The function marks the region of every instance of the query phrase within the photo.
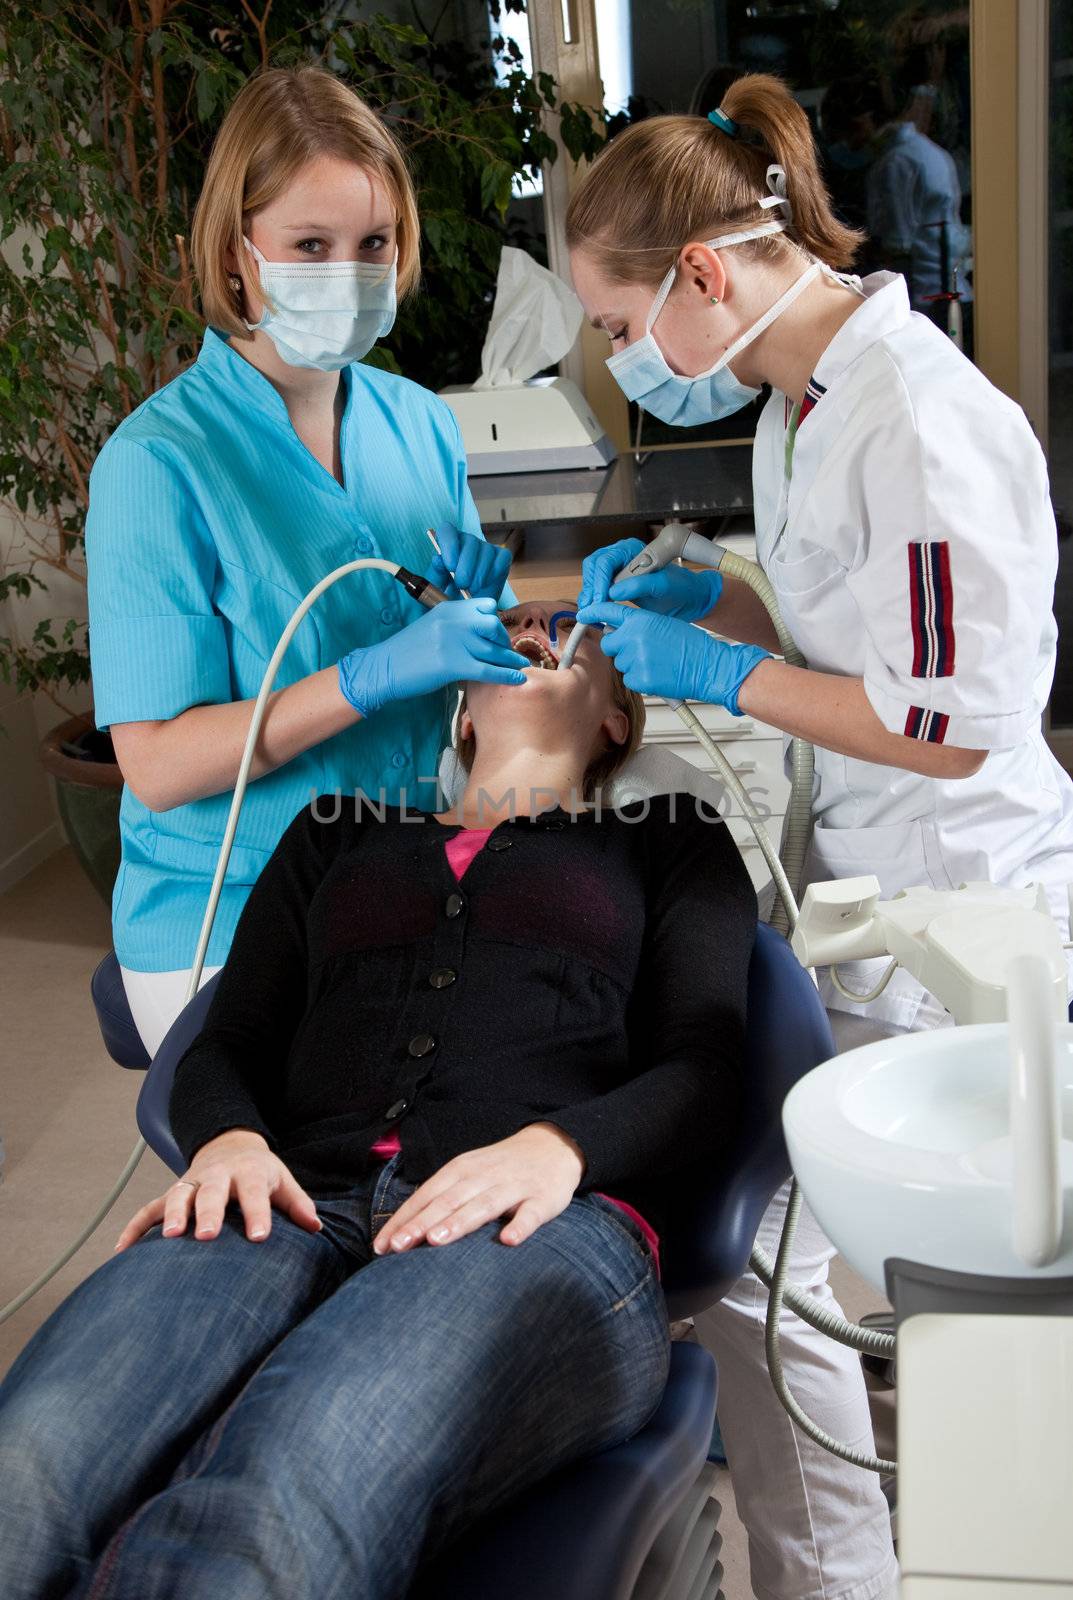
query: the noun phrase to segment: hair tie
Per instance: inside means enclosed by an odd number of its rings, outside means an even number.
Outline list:
[[[731,118],[721,109],[716,109],[708,112],[708,120],[725,133],[731,138],[737,138],[739,131],[739,124]]]

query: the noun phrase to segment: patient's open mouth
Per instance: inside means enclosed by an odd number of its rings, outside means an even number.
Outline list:
[[[558,659],[546,643],[535,635],[521,635],[512,640],[512,648],[518,653],[524,656],[536,666],[546,670],[558,670]]]

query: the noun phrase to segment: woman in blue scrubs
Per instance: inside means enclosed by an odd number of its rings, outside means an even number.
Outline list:
[[[418,385],[360,362],[392,325],[397,298],[417,282],[419,231],[413,190],[400,149],[376,115],[332,73],[270,70],[245,84],[219,130],[194,218],[192,245],[207,326],[197,361],[123,420],[94,463],[87,531],[91,659],[97,727],[109,728],[125,782],[121,807],[122,860],[113,895],[113,938],[136,1023],[151,1052],[181,1008],[256,694],[277,640],[298,603],[331,569],[360,557],[383,556],[449,585],[425,531],[437,527],[446,565],[474,598],[426,611],[385,572],[353,573],[326,592],[296,630],[270,697],[201,980],[222,966],[249,891],[292,818],[319,793],[360,791],[388,802],[435,808],[437,763],[448,730],[450,683],[463,679],[520,684],[527,662],[511,650],[494,605],[511,603],[508,555],[483,542],[457,423],[444,403]]]

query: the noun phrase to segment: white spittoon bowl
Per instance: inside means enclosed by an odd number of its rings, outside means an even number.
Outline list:
[[[1025,1158],[1017,1181],[1039,1190],[1041,1165],[1048,1167],[1050,1195],[1044,1194],[1043,1209],[1051,1212],[1049,1261],[1030,1265],[1015,1246],[1015,1165],[1011,1121],[1011,1036],[1007,1025],[990,1023],[935,1030],[878,1041],[835,1058],[810,1072],[792,1089],[783,1106],[783,1124],[792,1165],[806,1199],[826,1233],[855,1271],[885,1293],[884,1261],[893,1256],[952,1270],[1008,1277],[1056,1277],[1073,1273],[1073,1025],[1053,1028],[1054,1116],[1057,1126],[1048,1163]]]

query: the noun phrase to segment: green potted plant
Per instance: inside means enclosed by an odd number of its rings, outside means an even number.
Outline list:
[[[92,460],[118,423],[195,356],[202,331],[185,237],[214,128],[241,81],[259,67],[317,61],[341,73],[394,124],[411,156],[422,208],[424,292],[404,308],[389,340],[369,358],[437,388],[475,375],[502,243],[533,245],[508,214],[514,180],[556,157],[544,120],[554,110],[572,157],[593,155],[602,138],[601,117],[579,106],[557,105],[553,81],[525,73],[516,46],[501,37],[479,50],[431,28],[376,17],[340,22],[338,5],[314,7],[297,0],[240,0],[30,0],[8,11],[0,41],[0,328],[0,495],[18,533],[0,564],[0,600],[15,619],[20,605],[49,591],[41,573],[85,586],[83,533]],[[0,675],[19,691],[45,695],[64,715],[42,746],[42,761],[56,780],[60,817],[77,856],[107,901],[119,863],[118,807],[123,783],[109,738],[65,699],[90,682],[89,640],[84,614],[0,634]]]

